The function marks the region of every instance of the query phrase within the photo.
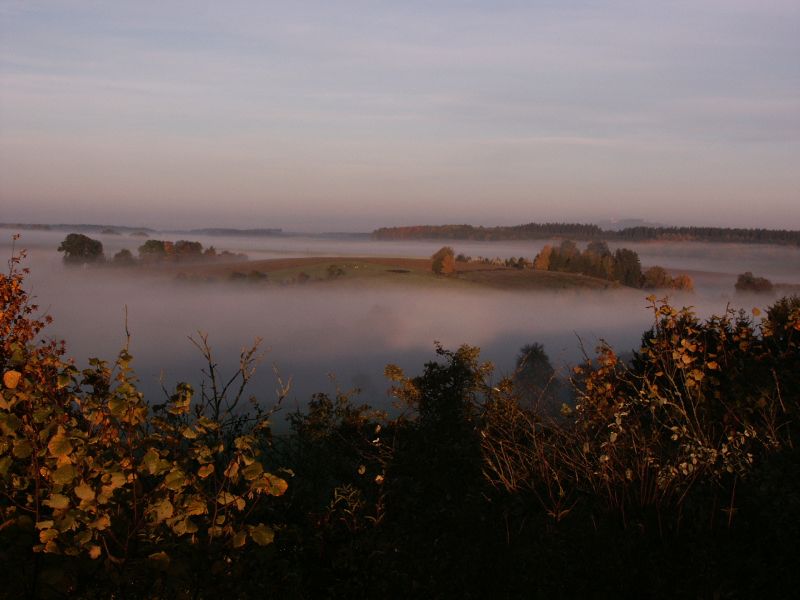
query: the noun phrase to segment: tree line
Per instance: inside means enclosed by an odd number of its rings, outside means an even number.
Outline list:
[[[573,223],[530,223],[522,225],[489,227],[466,225],[425,225],[379,228],[372,232],[373,239],[380,240],[443,239],[489,241],[512,240],[527,240],[566,237],[582,240],[633,241],[694,241],[794,245],[800,245],[800,231],[757,228],[687,227],[651,227],[641,226],[626,228],[619,231],[605,230],[596,225]]]
[[[64,344],[43,336],[50,319],[39,315],[25,289],[25,273],[15,256],[9,273],[0,275],[0,555],[4,568],[3,593],[11,597],[54,598],[293,597],[485,598],[552,597],[792,597],[800,583],[796,562],[800,536],[800,459],[797,421],[800,409],[800,297],[779,299],[762,314],[731,311],[707,319],[650,298],[654,322],[629,360],[604,344],[571,371],[571,392],[558,413],[536,401],[548,393],[553,370],[540,344],[523,347],[514,376],[501,378],[475,347],[436,348],[437,357],[410,376],[393,364],[385,368],[396,407],[392,417],[347,392],[314,395],[306,408],[289,414],[290,434],[274,436],[269,424],[278,416],[245,392],[259,357],[258,345],[243,350],[233,374],[221,374],[206,336],[193,338],[206,366],[201,384],[179,383],[161,398],[146,399],[139,390],[127,346],[112,363],[93,358],[83,370],[65,358]],[[279,379],[279,399],[289,392]]]
[[[582,252],[573,240],[563,240],[559,246],[545,245],[532,261],[524,257],[501,259],[472,258],[462,254],[456,255],[452,247],[444,246],[432,255],[432,271],[440,275],[448,275],[456,272],[456,262],[476,262],[519,269],[529,269],[580,274],[619,283],[629,287],[651,289],[661,289],[668,288],[685,291],[693,291],[694,283],[688,275],[683,274],[672,277],[663,267],[653,266],[643,272],[638,255],[635,251],[625,248],[620,248],[612,252],[605,241],[596,240],[589,243]]]
[[[213,245],[204,249],[201,243],[196,241],[180,240],[175,242],[161,240],[149,239],[138,247],[138,260],[129,249],[123,249],[115,253],[109,264],[116,266],[131,266],[137,264],[149,264],[165,262],[231,260],[247,260],[247,255],[226,251],[218,252]],[[102,242],[79,233],[69,233],[58,247],[58,252],[64,252],[64,262],[71,265],[104,264],[108,262],[105,256]]]
[[[695,288],[692,279],[686,274],[671,277],[663,267],[653,266],[643,272],[638,255],[635,251],[625,248],[619,248],[612,253],[605,241],[591,241],[582,252],[573,240],[564,240],[557,248],[546,244],[533,261],[533,268],[539,270],[576,273],[617,282],[630,287],[652,289],[669,288],[691,292]]]

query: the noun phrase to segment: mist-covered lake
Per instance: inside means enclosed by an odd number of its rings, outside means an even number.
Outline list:
[[[304,405],[314,392],[359,387],[362,401],[383,407],[390,406],[383,367],[391,361],[415,375],[434,354],[434,341],[454,349],[464,343],[482,347],[482,356],[496,365],[498,376],[509,373],[522,344],[542,342],[555,367],[563,368],[581,359],[581,344],[590,352],[602,338],[622,352],[636,347],[653,318],[646,308],[648,292],[628,289],[596,291],[510,292],[491,290],[446,290],[398,287],[358,289],[346,286],[238,286],[223,282],[189,285],[126,269],[65,268],[57,248],[66,232],[25,231],[16,246],[29,250],[25,265],[31,269],[27,287],[41,308],[56,319],[47,335],[67,340],[69,354],[82,366],[90,355],[112,360],[125,342],[125,312],[126,306],[134,365],[148,398],[160,393],[161,380],[169,388],[182,379],[199,385],[202,358],[187,336],[206,331],[222,370],[230,373],[241,349],[259,337],[267,354],[249,391],[270,404],[276,385],[273,364],[285,379],[293,378],[284,413]],[[737,274],[748,270],[779,283],[800,284],[800,248],[753,245],[690,243],[641,243],[624,245],[638,252],[644,267],[658,264],[671,269],[691,271],[697,292],[674,297],[675,305],[693,305],[701,315],[721,314],[728,305],[747,309],[767,306],[775,297],[740,297],[733,292]],[[314,237],[265,237],[261,238],[188,236],[208,247],[246,253],[252,259],[327,255],[429,257],[443,242],[384,242]],[[457,253],[490,257],[534,257],[547,241],[529,242],[448,242]],[[135,253],[144,239],[121,235],[91,235],[103,242],[107,258],[124,247]],[[10,258],[12,230],[0,230],[0,254]],[[175,240],[185,236],[166,234],[153,237]]]

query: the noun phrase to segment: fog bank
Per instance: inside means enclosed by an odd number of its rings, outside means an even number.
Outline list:
[[[42,308],[56,319],[46,334],[68,340],[68,352],[82,366],[90,355],[111,360],[125,343],[125,306],[127,311],[134,365],[148,398],[159,393],[161,378],[168,388],[183,379],[199,385],[202,357],[186,337],[206,331],[222,370],[234,369],[240,349],[259,337],[268,353],[249,391],[269,404],[274,398],[275,380],[271,364],[293,382],[286,409],[303,406],[313,392],[334,390],[331,373],[342,388],[361,387],[363,401],[384,407],[389,405],[383,367],[392,361],[413,374],[420,371],[424,362],[433,358],[435,340],[452,349],[464,343],[481,346],[483,358],[495,362],[499,375],[510,372],[521,345],[536,341],[543,344],[555,367],[563,367],[580,359],[582,343],[590,352],[602,338],[622,352],[638,346],[641,334],[652,324],[652,314],[647,310],[646,291],[627,289],[597,291],[511,292],[480,290],[447,291],[394,286],[364,290],[330,286],[239,286],[223,283],[185,284],[125,269],[65,268],[56,249],[64,233],[26,232],[18,245],[30,249],[25,265],[31,268],[27,286]],[[722,313],[728,303],[748,309],[766,305],[773,299],[740,297],[734,294],[735,274],[747,270],[787,283],[800,283],[800,250],[791,248],[700,244],[629,244],[641,255],[643,263],[696,271],[697,292],[674,298],[675,305],[693,305],[702,316]],[[313,238],[196,238],[205,245],[249,254],[253,258],[317,255],[368,255],[429,256],[441,242],[345,242]],[[457,252],[487,256],[534,256],[544,243],[454,243]],[[134,250],[143,240],[121,236],[101,236],[108,257],[123,246]],[[10,256],[10,235],[1,240],[0,254]]]

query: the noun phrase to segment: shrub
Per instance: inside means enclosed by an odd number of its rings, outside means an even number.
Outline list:
[[[773,283],[766,278],[753,276],[753,273],[749,271],[739,275],[734,288],[739,292],[751,292],[760,293],[771,292],[773,289]]]
[[[262,457],[269,434],[269,414],[257,407],[252,415],[236,411],[258,358],[257,344],[241,353],[239,370],[222,386],[205,336],[194,341],[208,362],[209,386],[203,386],[199,399],[190,385],[181,382],[161,405],[148,406],[138,389],[126,346],[112,365],[94,358],[83,371],[63,359],[63,344],[37,340],[48,319],[36,319],[23,286],[25,272],[18,269],[19,256],[14,258],[10,275],[0,275],[0,369],[3,373],[0,411],[0,547],[17,548],[18,584],[26,574],[36,588],[45,578],[63,592],[70,591],[89,561],[105,567],[93,569],[96,587],[152,584],[160,570],[179,570],[206,564],[203,573],[230,573],[230,556],[250,544],[264,546],[272,542],[274,531],[264,520],[264,498],[284,494],[287,481],[265,470]],[[173,580],[178,589],[191,589],[199,576]]]

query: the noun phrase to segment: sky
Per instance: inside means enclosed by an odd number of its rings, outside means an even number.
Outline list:
[[[591,222],[634,217],[662,223],[800,229],[800,3],[795,0],[577,1],[454,0],[245,2],[62,0],[0,0],[0,222],[101,223],[158,227],[279,227],[294,231],[365,231],[380,226],[431,223],[514,224],[541,221]]]

